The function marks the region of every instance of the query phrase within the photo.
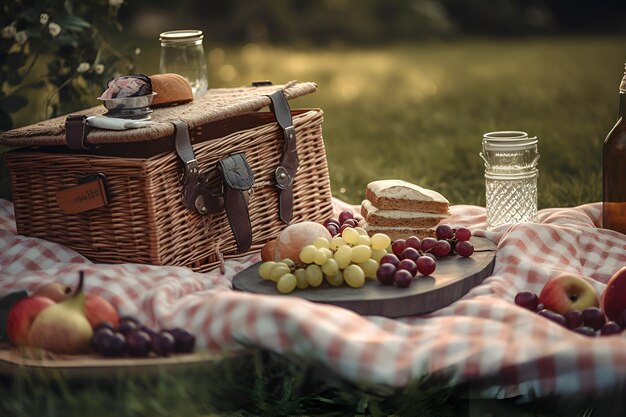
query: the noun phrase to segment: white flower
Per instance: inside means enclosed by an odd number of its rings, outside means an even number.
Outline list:
[[[49,28],[49,32],[52,37],[56,37],[61,31],[61,26],[56,23],[52,22],[51,22],[48,27]]]
[[[28,36],[26,32],[25,31],[21,31],[15,34],[15,40],[19,46],[23,45],[27,42],[28,38]]]
[[[41,25],[45,25],[48,21],[49,19],[49,15],[46,13],[41,13],[40,16],[39,20]]]
[[[136,48],[134,52],[135,54],[136,55],[142,54],[140,53],[142,52],[140,48]]]
[[[16,29],[15,24],[12,24],[3,28],[2,27],[1,34],[2,38],[6,39],[10,39],[14,37],[16,34]]]
[[[124,0],[109,0],[109,5],[115,7],[115,6],[119,6],[123,4],[124,2]]]
[[[84,73],[89,70],[90,66],[90,64],[86,62],[81,62],[78,66],[76,70],[79,73]]]
[[[94,65],[94,72],[99,75],[103,73],[104,71],[104,65],[102,64],[98,64]]]

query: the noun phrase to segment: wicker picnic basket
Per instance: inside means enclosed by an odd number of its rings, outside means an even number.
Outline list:
[[[263,244],[276,236],[287,224],[304,220],[321,221],[332,215],[331,191],[321,125],[324,116],[320,109],[288,109],[287,100],[314,92],[317,86],[313,83],[290,82],[286,84],[214,89],[189,104],[155,109],[151,115],[154,125],[123,131],[93,129],[83,132],[81,146],[67,144],[69,117],[60,117],[3,133],[0,138],[4,145],[22,147],[5,153],[10,175],[18,233],[64,244],[96,262],[186,266],[200,272],[211,269],[225,259],[260,250]],[[294,127],[285,126],[278,117],[276,107],[285,106]],[[100,115],[106,110],[101,106],[80,112],[83,116]],[[295,166],[284,163],[288,152],[296,152]],[[181,135],[192,145],[181,151],[178,140]],[[288,149],[288,134],[292,140],[295,127],[295,149]],[[283,104],[273,101],[277,97],[285,97]],[[248,227],[251,236],[241,238]]]

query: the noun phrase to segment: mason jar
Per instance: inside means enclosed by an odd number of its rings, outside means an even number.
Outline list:
[[[502,225],[526,222],[537,222],[537,194],[538,160],[540,156],[538,152],[538,139],[534,137],[529,137],[527,133],[518,131],[487,132],[483,137],[481,157],[485,163],[485,178],[487,229],[493,229]]]
[[[200,96],[208,90],[208,86],[207,65],[203,48],[203,32],[199,30],[175,30],[161,33],[159,37],[161,44],[160,64],[159,68],[161,73],[176,73],[186,78],[190,84],[195,97]]]

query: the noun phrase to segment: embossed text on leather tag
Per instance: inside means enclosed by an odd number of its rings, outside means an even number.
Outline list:
[[[73,187],[62,190],[56,192],[56,196],[57,202],[62,210],[69,214],[78,213],[108,205],[109,201],[106,190],[106,185],[104,176],[91,177],[89,181],[79,184]]]

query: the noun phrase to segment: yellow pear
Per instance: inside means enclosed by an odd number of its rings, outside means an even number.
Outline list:
[[[88,351],[92,334],[92,328],[85,314],[85,295],[82,290],[84,279],[84,273],[80,270],[79,282],[75,292],[66,299],[43,310],[35,319],[30,329],[28,337],[29,346],[41,348],[55,353],[66,354],[77,354]]]

